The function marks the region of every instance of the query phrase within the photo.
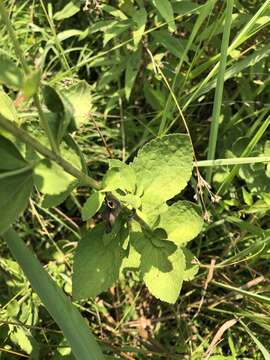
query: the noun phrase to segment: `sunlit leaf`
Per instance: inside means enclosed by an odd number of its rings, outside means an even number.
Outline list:
[[[105,197],[105,194],[97,191],[94,191],[87,200],[83,206],[82,211],[82,217],[83,221],[85,221],[93,217],[101,207]]]
[[[152,2],[166,22],[167,22],[169,30],[172,32],[176,30],[176,27],[174,17],[173,9],[170,1],[168,0],[152,0]]]

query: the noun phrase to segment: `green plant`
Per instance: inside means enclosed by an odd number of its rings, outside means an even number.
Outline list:
[[[102,343],[103,352],[125,358],[125,353],[140,359],[148,357],[200,359],[214,350],[213,358],[236,358],[243,355],[256,359],[268,356],[267,343],[269,335],[267,270],[269,259],[269,179],[269,134],[269,46],[267,42],[270,1],[195,1],[181,0],[144,2],[139,0],[33,2],[6,1],[13,28],[7,15],[2,16],[6,26],[1,27],[0,82],[3,86],[0,95],[0,199],[3,205],[0,215],[1,240],[0,245],[0,326],[1,358],[9,360],[15,350],[33,358],[74,359],[66,338],[77,358],[103,358],[90,333],[89,327]],[[210,203],[218,197],[202,193],[210,187],[221,195],[219,203]],[[46,273],[28,250],[30,244],[46,269]],[[212,221],[202,227],[202,214],[206,209]],[[79,300],[71,304],[61,290],[71,296],[73,268],[73,297]],[[213,345],[216,336],[229,325],[222,341]],[[197,190],[199,207],[188,201]],[[79,330],[74,334],[72,322],[75,318]],[[261,352],[249,346],[251,338]],[[184,285],[179,294],[183,279],[193,281]],[[43,303],[55,321],[44,312]],[[75,306],[89,323],[87,326]],[[11,259],[7,246],[18,263]],[[7,227],[11,224],[19,236]],[[199,259],[193,264],[193,253]],[[202,175],[211,183],[205,184]]]

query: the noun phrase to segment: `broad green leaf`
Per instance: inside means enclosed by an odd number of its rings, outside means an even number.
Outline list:
[[[64,136],[69,132],[68,128],[73,118],[74,110],[73,106],[65,96],[59,91],[48,85],[43,86],[43,95],[45,104],[47,107],[53,114],[47,114],[48,120],[50,125],[58,144],[60,144]]]
[[[143,211],[151,210],[178,194],[187,184],[191,176],[193,165],[193,153],[191,144],[188,136],[184,134],[173,134],[157,138],[151,141],[140,149],[138,154],[131,165],[135,172],[137,179],[137,185],[143,189],[142,204]]]
[[[135,22],[136,26],[135,30],[133,30],[133,40],[135,48],[138,46],[142,38],[144,33],[147,20],[147,13],[145,9],[146,8],[141,8],[135,12],[132,17],[133,21]]]
[[[142,251],[140,269],[142,273],[144,281],[149,290],[154,296],[163,301],[170,303],[175,303],[179,295],[181,289],[185,267],[185,258],[183,252],[180,248],[176,249],[175,248],[174,244],[167,240],[156,240],[155,245],[147,239],[144,239],[144,246]]]
[[[57,90],[56,90],[52,87],[48,85],[44,85],[46,86],[43,86],[43,96],[45,104],[50,111],[54,113],[64,113],[64,107],[61,96],[60,95]]]
[[[69,186],[68,190],[65,191],[58,194],[54,195],[45,194],[45,195],[42,201],[42,206],[43,208],[47,208],[56,207],[61,204],[66,200],[73,190],[75,186],[75,182]]]
[[[27,163],[22,156],[18,150],[12,142],[6,138],[0,135],[0,170],[12,170],[19,169],[24,167],[28,164]]]
[[[23,80],[23,75],[22,71],[18,68],[14,61],[4,52],[0,50],[0,84],[3,84],[9,88],[16,90],[18,90],[21,88]]]
[[[85,221],[93,217],[101,207],[105,197],[105,194],[97,191],[93,191],[93,192],[87,200],[83,206],[82,211],[82,217],[83,221]]]
[[[190,202],[186,201],[179,201],[168,207],[167,211],[160,214],[160,220],[157,227],[165,229],[168,239],[172,241],[179,246],[184,244],[196,237],[200,232],[202,228],[203,224],[202,217],[198,213],[194,204]]]
[[[6,178],[0,179],[0,202],[1,206],[0,215],[0,233],[2,233],[8,229],[9,227],[25,209],[27,205],[33,186],[32,172],[33,171],[29,170],[22,173]]]
[[[4,116],[6,118],[11,121],[17,122],[18,124],[18,118],[16,110],[14,104],[7,94],[3,91],[0,90],[0,114]]]
[[[76,179],[71,175],[67,173],[57,164],[48,160],[44,159],[45,160],[40,161],[38,165],[35,167],[34,174],[34,178],[35,184],[40,191],[45,194],[54,195],[59,194],[66,191],[69,187]]]
[[[170,1],[168,0],[152,0],[152,2],[159,12],[160,14],[168,24],[168,29],[172,32],[176,30],[176,25],[175,25],[173,9]]]
[[[26,99],[28,99],[35,95],[38,91],[40,85],[41,77],[41,72],[40,70],[36,70],[34,71],[33,71],[29,74],[27,74],[23,82],[22,89],[23,94]]]
[[[141,200],[139,196],[138,195],[129,194],[119,197],[119,200],[125,205],[134,209],[137,209],[141,207]]]
[[[132,53],[128,60],[126,69],[125,74],[125,91],[126,99],[129,100],[132,89],[134,85],[135,80],[139,70],[141,58],[141,48],[139,48],[136,52]]]
[[[70,87],[64,91],[64,96],[68,99],[74,110],[73,115],[70,126],[72,127],[72,130],[76,130],[82,125],[89,121],[89,118],[91,114],[92,106],[91,86],[84,81],[81,81],[76,84]]]
[[[102,191],[113,191],[119,189],[125,192],[135,193],[136,180],[136,176],[134,171],[132,167],[131,166],[126,164],[119,161],[116,163],[116,162],[112,163],[112,167],[111,168],[106,174],[103,179],[102,184]]]
[[[55,21],[63,20],[69,18],[73,16],[80,11],[80,3],[78,0],[77,2],[73,1],[69,1],[61,10],[55,13],[53,17]]]
[[[81,170],[82,166],[81,158],[80,157],[77,152],[74,148],[74,146],[70,146],[70,142],[68,140],[67,144],[64,140],[61,144],[60,149],[61,156],[67,161],[71,163],[75,167]]]
[[[124,258],[122,265],[122,270],[126,269],[131,270],[138,270],[140,265],[141,254],[136,250],[132,243],[130,243],[129,246],[129,251],[128,256]]]
[[[80,240],[74,260],[73,287],[73,295],[75,299],[80,299],[94,297],[103,291],[107,290],[118,278],[123,256],[123,250],[117,238],[113,238],[113,240],[104,244],[103,238],[105,233],[105,228],[104,224],[100,224],[90,231]]]

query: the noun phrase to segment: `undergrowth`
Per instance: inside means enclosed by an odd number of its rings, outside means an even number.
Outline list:
[[[194,171],[188,186],[170,202],[185,200],[198,203],[205,220],[201,233],[187,245],[195,257],[192,262],[200,269],[192,280],[184,283],[178,301],[173,305],[157,300],[139,280],[136,273],[128,272],[105,292],[90,300],[73,302],[90,326],[107,358],[138,359],[270,359],[270,318],[269,247],[270,167],[260,159],[270,156],[269,129],[269,39],[270,1],[234,0],[168,1],[173,13],[163,8],[167,1],[118,0],[112,1],[93,0],[79,1],[10,1],[4,2],[26,61],[41,72],[43,82],[64,92],[83,80],[87,83],[91,106],[87,117],[73,136],[83,153],[86,165],[92,178],[100,182],[108,169],[111,158],[131,163],[143,145],[156,138],[167,134],[188,133],[194,152]],[[1,238],[0,246],[0,359],[74,359],[65,337],[48,313],[9,251],[5,242]],[[33,250],[46,270],[70,298],[73,260],[80,237],[101,222],[100,212],[87,222],[81,220],[82,207],[92,191],[83,185],[71,193],[61,205],[50,208],[45,207],[42,193],[35,191],[26,210],[15,224],[16,231]],[[37,137],[38,113],[31,99],[25,103],[16,92],[3,85],[3,89],[15,103],[21,126]],[[19,60],[2,21],[0,31],[1,53],[8,54],[19,65]],[[240,162],[245,157],[245,166]]]

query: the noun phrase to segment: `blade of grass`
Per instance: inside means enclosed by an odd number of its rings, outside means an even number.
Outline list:
[[[232,42],[228,50],[228,54],[229,54],[238,47],[251,37],[255,35],[257,32],[261,30],[261,28],[260,27],[254,30],[252,29],[255,27],[258,20],[264,13],[268,8],[270,4],[270,1],[266,1],[258,10],[238,34]],[[201,75],[201,73],[208,69],[220,59],[221,54],[217,54],[198,66],[197,68],[192,71],[190,78],[193,79]],[[266,24],[264,24],[265,27],[270,20],[270,19],[269,19]]]
[[[230,36],[230,32],[232,19],[232,13],[234,4],[234,0],[228,0],[227,3],[225,22],[224,31],[222,39],[221,50],[221,56],[220,67],[217,79],[217,85],[215,93],[214,102],[210,132],[208,147],[207,159],[212,161],[215,157],[219,126],[219,121],[221,110],[222,100],[223,96],[224,78],[227,60],[227,54]],[[211,182],[212,170],[211,166],[206,173],[206,181]]]
[[[55,27],[53,21],[54,20],[50,17],[48,12],[44,4],[43,0],[40,0],[40,3],[46,18],[50,27],[54,40],[57,50],[58,48],[59,53],[59,57],[63,66],[66,71],[70,70],[70,67],[66,57],[63,49],[57,36]]]
[[[226,284],[214,281],[212,281],[211,284],[215,285],[222,288],[232,291],[234,291],[242,295],[256,300],[265,304],[270,305],[270,298],[256,293],[252,292],[239,288]]]
[[[270,46],[269,44],[258,50],[256,51],[242,60],[231,66],[226,70],[224,77],[224,81],[226,81],[231,78],[245,69],[255,65],[256,64],[266,57],[268,57],[270,52]],[[183,106],[184,111],[188,105],[202,95],[205,94],[217,86],[217,79],[214,79],[208,82],[209,83],[206,82],[201,86],[194,96],[192,94],[192,98],[190,101],[190,93],[187,98],[188,99],[184,107]],[[191,93],[196,90],[194,88],[191,92]]]
[[[100,348],[90,330],[86,322],[75,307],[62,291],[49,276],[43,268],[37,259],[27,247],[22,240],[13,229],[10,229],[2,235],[8,246],[11,252],[23,270],[35,291],[38,295],[48,311],[58,325],[62,330],[72,349],[73,353],[78,360],[100,360],[104,359]]]
[[[195,38],[205,19],[206,19],[208,15],[209,17],[216,0],[208,0],[208,2],[203,6],[195,23],[190,36],[188,40],[188,42],[182,54],[179,62],[176,69],[174,78],[173,83],[171,87],[173,92],[175,89],[176,82],[180,72],[183,62],[191,47]],[[162,114],[162,117],[158,132],[159,136],[163,134],[166,125],[167,117],[169,110],[169,109],[172,104],[172,97],[171,93],[170,93],[166,102],[166,104]]]
[[[56,75],[55,78],[50,81],[51,84],[57,82],[63,78],[68,76],[77,71],[82,67],[88,65],[95,60],[101,57],[106,56],[115,51],[134,41],[134,37],[132,35],[130,38],[114,46],[107,50],[102,51],[94,55],[93,56],[79,62],[68,70],[64,71],[60,74]],[[182,19],[184,16],[192,14],[201,10],[205,5],[204,3],[203,5],[199,5],[191,11],[188,11],[179,15],[174,18],[175,21],[178,20]],[[160,24],[149,29],[144,32],[144,36],[145,36],[165,26],[167,26],[167,22],[164,22]]]
[[[263,344],[255,337],[251,331],[247,326],[242,320],[239,320],[239,321],[242,325],[246,331],[253,340],[257,346],[258,348],[261,352],[265,360],[270,360],[270,354]]]
[[[236,37],[228,48],[228,54],[229,54],[250,37],[249,34],[254,35],[253,28],[261,15],[269,8],[270,4],[270,0],[267,0],[259,9],[255,15],[252,18],[244,27]],[[210,72],[193,91],[191,95],[189,95],[187,100],[184,105],[182,110],[185,111],[187,108],[201,93],[202,88],[208,85],[209,81],[216,75],[218,68],[219,62],[215,64],[215,65]],[[214,61],[219,61],[221,54],[217,54]],[[210,66],[210,65],[206,67],[208,68]]]

